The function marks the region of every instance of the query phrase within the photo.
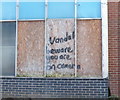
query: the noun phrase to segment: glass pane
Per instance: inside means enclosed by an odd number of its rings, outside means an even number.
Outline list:
[[[101,18],[101,2],[93,2],[94,0],[90,2],[85,2],[82,0],[78,0],[78,18]]]
[[[2,24],[2,45],[5,46],[15,46],[15,40],[16,34],[15,36],[16,33],[16,29],[15,31],[16,26],[15,28],[16,23],[14,22],[5,22],[3,23]]]
[[[45,2],[20,2],[19,15],[19,19],[44,19],[45,15]]]
[[[14,22],[4,22],[0,23],[1,25],[2,23],[2,45],[0,49],[1,49],[0,51],[2,51],[2,55],[0,55],[1,56],[0,59],[2,59],[2,75],[5,76],[14,76],[15,74],[15,44],[16,30],[16,23]]]
[[[2,23],[0,23],[0,46],[2,46]]]
[[[2,76],[2,24],[0,22],[0,76]]]
[[[3,46],[2,49],[2,75],[5,76],[14,76],[15,74],[15,46]]]
[[[16,18],[16,4],[15,0],[12,0],[12,2],[5,2],[5,0],[2,0],[1,4],[0,2],[0,10],[1,12],[0,13],[3,15],[0,15],[0,20],[15,20]]]
[[[0,76],[2,76],[2,46],[0,46]]]
[[[48,18],[74,18],[74,4],[74,0],[73,1],[73,2],[49,2],[48,5]]]

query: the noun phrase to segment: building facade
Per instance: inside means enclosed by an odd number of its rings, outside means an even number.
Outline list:
[[[23,1],[7,2],[3,0],[1,3],[1,21],[0,23],[2,36],[1,34],[1,47],[0,45],[2,63],[1,68],[1,84],[2,90],[1,90],[3,98],[106,98],[113,95],[118,96],[120,95],[119,82],[119,30],[119,1],[111,2],[94,0],[88,1],[77,0],[77,1],[71,0],[66,2],[62,1],[57,2],[55,1],[34,1],[28,2]]]

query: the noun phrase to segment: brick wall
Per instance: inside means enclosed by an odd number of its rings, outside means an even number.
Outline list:
[[[118,93],[120,97],[120,3],[119,1],[118,10],[118,15],[119,13],[118,18],[118,31],[119,37],[118,41],[119,40],[118,45],[119,51],[118,56],[119,60],[118,58],[118,62],[119,68],[118,66],[118,71],[119,75],[118,73],[119,80],[118,81],[119,89]]]
[[[117,19],[120,18],[120,3],[116,2],[109,2],[108,6],[109,18],[109,75],[110,89],[111,95],[113,95],[120,96],[120,88],[119,90],[120,86],[119,88],[120,84],[120,69],[119,71],[120,63],[120,42],[119,44],[120,40],[119,42],[120,36],[120,20]]]
[[[84,79],[66,78],[31,78],[2,78],[3,82],[2,83],[2,92],[3,98],[13,97],[16,98],[52,98],[50,97],[55,98],[107,98],[108,96],[108,80],[106,79]]]

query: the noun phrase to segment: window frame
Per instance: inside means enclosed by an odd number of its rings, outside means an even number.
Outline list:
[[[75,22],[76,26],[75,24],[75,29],[77,29],[77,20],[82,19],[82,20],[86,19],[84,20],[89,19],[87,20],[92,19],[102,19],[102,78],[108,78],[108,15],[107,4],[107,0],[101,0],[101,18],[77,18],[77,10],[76,6],[77,0],[75,0]],[[26,20],[22,19],[19,19],[19,0],[16,0],[16,20],[0,20],[0,22],[11,21],[15,21],[16,23],[16,43],[15,47],[16,45],[15,52],[15,76],[0,76],[1,77],[17,77],[17,50],[18,38],[18,34],[17,36],[18,32],[18,22],[21,21],[31,21],[44,20],[45,22],[45,38],[46,36],[46,21],[48,17],[48,0],[45,0],[45,19],[24,19]],[[77,76],[77,72],[75,76],[76,78]],[[42,77],[46,77],[46,74],[45,75]],[[45,74],[46,72],[46,70],[44,70]],[[97,79],[97,78],[98,77],[94,78]],[[77,35],[77,30],[76,33]],[[45,42],[46,44],[46,39]]]

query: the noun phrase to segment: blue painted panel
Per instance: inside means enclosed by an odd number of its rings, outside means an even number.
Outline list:
[[[78,5],[78,18],[101,18],[101,2],[79,2],[82,0],[79,0]]]
[[[16,18],[16,2],[1,2],[0,5],[0,12],[1,16],[0,14],[0,20],[15,20]]]
[[[74,10],[75,6],[74,8],[74,2],[49,2],[48,5],[48,18],[51,18],[49,19],[54,18],[74,18],[74,14],[75,16],[74,12],[75,8]]]
[[[34,1],[32,0],[32,2],[23,2],[25,0],[20,0],[19,18],[20,19],[44,19],[45,17],[45,2],[42,2],[45,0],[41,0],[37,2],[33,2]],[[74,18],[75,16],[74,12],[75,14],[74,0],[69,1],[71,2],[49,2],[48,5],[48,18]],[[83,0],[78,0],[78,4],[77,8],[78,10],[77,14],[78,18],[101,18],[101,5],[100,0],[93,0],[90,2],[87,0],[86,1],[86,2]],[[0,20],[15,20],[16,18],[16,2],[4,2],[6,1],[4,0],[1,1],[5,1],[1,3],[0,1]],[[12,0],[14,1],[16,0]],[[92,2],[93,1],[95,2]]]
[[[0,2],[0,20],[2,20],[2,2]]]
[[[20,2],[19,15],[19,19],[44,19],[45,17],[45,2]]]

